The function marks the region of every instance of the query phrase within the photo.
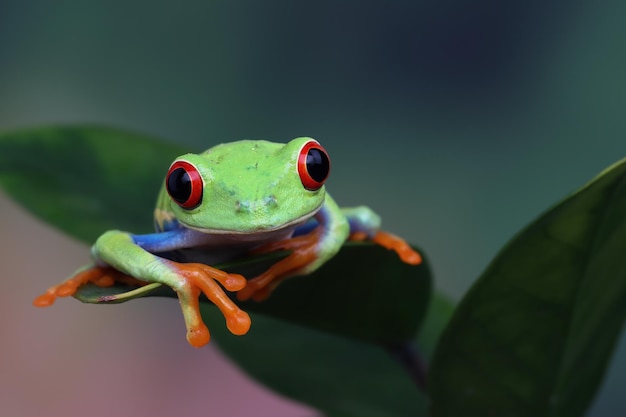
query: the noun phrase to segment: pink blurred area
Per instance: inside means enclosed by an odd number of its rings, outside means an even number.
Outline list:
[[[248,378],[213,345],[196,350],[186,343],[184,326],[177,302],[170,299],[150,299],[112,306],[85,305],[73,299],[60,299],[51,307],[40,309],[31,306],[33,298],[83,264],[88,262],[88,247],[65,236],[30,216],[0,191],[0,299],[1,303],[0,330],[2,336],[0,362],[0,415],[8,417],[27,416],[166,416],[181,415],[303,417],[319,415],[316,411],[278,396]]]

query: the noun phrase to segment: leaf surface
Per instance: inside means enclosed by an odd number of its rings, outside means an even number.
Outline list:
[[[407,372],[388,353],[383,347],[316,331],[258,314],[253,315],[254,327],[242,343],[241,338],[229,334],[222,324],[224,320],[213,306],[205,305],[202,316],[215,330],[216,339],[227,355],[242,366],[247,373],[269,387],[296,400],[312,405],[329,417],[419,417],[428,415],[428,401]],[[427,360],[450,316],[453,309],[453,302],[435,292],[424,325],[425,332],[416,339],[422,359]]]
[[[203,314],[216,341],[244,369],[262,382],[285,394],[325,411],[331,416],[424,415],[426,402],[407,372],[387,354],[385,346],[411,343],[424,317],[431,292],[431,280],[427,262],[417,267],[403,264],[394,253],[368,243],[353,243],[345,246],[335,258],[312,276],[294,278],[283,283],[266,303],[244,303],[244,309],[255,311],[251,333],[244,337],[234,337],[226,330],[223,318],[211,304],[203,304]],[[0,135],[0,183],[13,197],[36,215],[89,245],[106,229],[119,229],[137,233],[151,232],[152,213],[157,193],[170,162],[188,150],[144,136],[107,128],[88,126],[63,126],[10,132]],[[108,296],[109,302],[121,302],[141,296],[173,294],[157,284],[152,284],[131,293],[121,285],[106,289],[84,286],[76,296],[87,302],[102,302],[97,297]],[[284,253],[242,260],[226,267],[249,275],[273,262]],[[428,327],[428,348],[430,352],[442,325],[441,313]]]
[[[395,253],[370,243],[347,243],[336,256],[314,273],[301,277],[294,277],[282,283],[265,302],[240,302],[233,298],[244,310],[258,312],[308,327],[374,343],[393,344],[411,340],[415,335],[424,317],[431,291],[430,271],[425,260],[420,266],[407,265],[399,261]],[[153,283],[145,289],[138,289],[119,284],[111,287],[101,288],[94,285],[87,285],[80,288],[75,297],[84,302],[104,304],[128,301],[134,298],[152,296],[165,296],[176,297],[176,293]],[[284,252],[216,266],[220,269],[253,277],[284,256]]]
[[[496,415],[519,416],[579,416],[584,414],[600,383],[623,324],[626,310],[626,163],[622,161],[609,168],[580,190],[547,212],[526,228],[504,248],[460,303],[438,346],[433,363],[430,389],[432,395],[434,416],[473,416]]]
[[[127,230],[136,233],[143,233],[152,231],[152,216],[158,192],[171,161],[177,156],[186,152],[184,148],[135,133],[97,126],[57,126],[22,130],[0,134],[0,185],[17,201],[37,216],[75,238],[90,244],[105,230],[114,229]]]

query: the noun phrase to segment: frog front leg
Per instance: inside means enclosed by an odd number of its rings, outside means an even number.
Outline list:
[[[169,286],[177,293],[187,329],[187,341],[196,348],[204,345],[210,340],[210,334],[200,315],[199,306],[199,296],[202,292],[219,308],[225,317],[227,326],[232,333],[239,335],[247,333],[251,323],[248,314],[238,308],[228,297],[216,281],[229,291],[238,291],[246,285],[245,277],[237,274],[230,274],[204,264],[196,263],[179,263],[160,257],[155,254],[200,244],[203,238],[202,233],[182,228],[165,232],[143,235],[133,235],[119,231],[110,231],[103,234],[92,247],[92,255],[97,265],[81,270],[74,276],[63,283],[49,289],[46,293],[35,300],[34,304],[38,306],[51,305],[56,297],[73,295],[80,285],[90,282],[100,285],[109,285],[118,279],[123,281],[133,277],[145,283],[159,283]]]

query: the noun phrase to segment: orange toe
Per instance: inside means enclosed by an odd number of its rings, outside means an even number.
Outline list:
[[[194,347],[198,348],[203,346],[207,344],[210,340],[210,333],[208,329],[204,324],[195,328],[188,330],[187,335],[187,339],[188,343]]]
[[[419,264],[423,261],[421,255],[410,247],[403,239],[390,233],[379,231],[372,239],[373,242],[382,246],[390,250],[394,250],[398,255],[402,261],[408,264],[415,265]]]
[[[46,307],[51,305],[55,302],[56,298],[56,292],[50,292],[50,289],[49,291],[39,296],[34,300],[33,301],[33,306],[38,307]]]
[[[251,320],[249,316],[245,311],[240,310],[238,311],[226,316],[226,324],[229,331],[235,335],[242,335],[246,334],[249,330],[251,326]]]
[[[228,290],[238,290],[246,286],[246,279],[238,274],[231,274],[201,263],[180,263],[169,261],[171,266],[186,283],[189,290],[178,294],[183,312],[188,328],[187,339],[192,346],[199,347],[207,343],[210,338],[209,332],[202,320],[201,312],[199,307],[198,296],[202,293],[221,311],[226,321],[227,328],[235,335],[242,335],[248,332],[251,322],[249,315],[238,307],[226,294],[218,282]]]

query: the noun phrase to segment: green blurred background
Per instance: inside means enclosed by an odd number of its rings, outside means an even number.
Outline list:
[[[433,264],[438,288],[459,299],[504,243],[533,218],[626,153],[626,117],[622,116],[626,103],[626,3],[618,1],[592,2],[504,2],[492,0],[398,1],[383,2],[211,1],[29,1],[4,0],[0,5],[0,129],[46,124],[95,122],[151,133],[199,150],[220,142],[246,138],[285,141],[304,134],[318,138],[330,153],[334,164],[328,188],[341,205],[368,204],[382,215],[386,228],[425,248]],[[626,398],[621,394],[626,366],[626,345],[623,341],[606,382],[589,415],[604,416],[626,409]],[[54,283],[54,277],[40,277],[38,286]],[[151,306],[144,304],[127,311],[137,314]],[[86,307],[74,310],[88,316]]]

